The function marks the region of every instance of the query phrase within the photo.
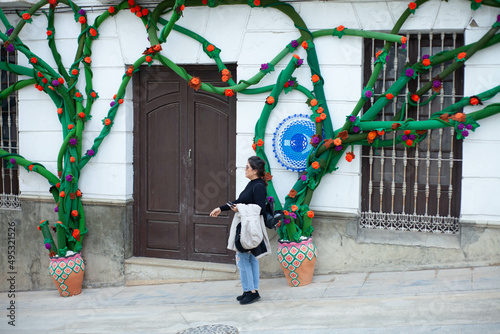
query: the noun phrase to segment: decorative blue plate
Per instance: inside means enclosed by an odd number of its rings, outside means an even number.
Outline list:
[[[310,120],[309,116],[300,114],[287,117],[281,122],[276,129],[273,139],[273,150],[278,161],[285,167],[290,170],[300,172],[305,170],[307,166],[307,158],[312,148],[310,142],[312,137],[315,133],[315,124]]]

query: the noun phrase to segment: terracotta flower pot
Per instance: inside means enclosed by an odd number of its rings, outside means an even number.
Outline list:
[[[77,253],[72,255],[64,257],[51,257],[50,260],[49,271],[59,292],[62,297],[66,297],[80,294],[81,292],[84,273],[85,265],[80,253]]]
[[[312,241],[312,237],[298,243],[294,242],[279,242],[279,247],[277,253],[278,260],[290,286],[303,286],[311,283],[312,281],[317,254],[317,250],[316,247]]]

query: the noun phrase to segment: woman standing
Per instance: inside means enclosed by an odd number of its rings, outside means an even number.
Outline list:
[[[267,180],[265,178],[265,161],[255,155],[248,159],[245,169],[245,176],[250,180],[246,187],[240,194],[237,200],[232,202],[232,206],[226,205],[215,208],[209,215],[216,218],[222,211],[232,210],[238,212],[238,205],[244,205],[257,204],[260,208],[259,224],[262,226],[264,238],[260,244],[255,248],[250,250],[246,250],[235,245],[234,235],[240,233],[241,225],[237,227],[233,226],[239,222],[239,213],[235,219],[231,228],[231,233],[228,242],[228,248],[236,251],[236,260],[240,273],[240,278],[243,290],[243,294],[236,298],[242,304],[249,304],[261,299],[258,292],[259,284],[259,263],[257,259],[265,255],[270,254],[270,246],[262,215],[265,213]]]

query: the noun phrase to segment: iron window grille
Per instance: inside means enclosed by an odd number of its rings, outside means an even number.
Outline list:
[[[453,127],[440,129],[428,130],[426,138],[415,146],[408,148],[402,145],[383,148],[362,147],[362,193],[360,227],[364,228],[454,234],[459,232],[459,224],[462,170],[462,142],[456,139]],[[376,97],[389,88],[402,73],[405,66],[408,62],[412,64],[421,60],[423,55],[432,55],[462,46],[464,42],[463,33],[407,34],[407,49],[392,48],[389,58],[378,78],[374,88]],[[463,96],[463,67],[442,81],[443,87],[438,96],[428,104],[413,106],[407,104],[405,119],[426,120],[432,114],[460,100]],[[427,74],[420,75],[417,79],[411,80],[399,96],[395,96],[392,103],[379,114],[377,120],[391,120],[402,107],[408,93],[416,90],[450,65],[451,61],[430,70]],[[376,52],[383,48],[383,41],[364,39],[364,85],[365,87],[373,70]],[[385,139],[392,139],[395,143],[396,132],[385,133]],[[420,98],[424,102],[433,92],[431,91]],[[365,112],[374,101],[373,97],[367,104]]]
[[[16,92],[3,99],[1,102],[2,104],[0,124],[2,134],[1,149],[11,153],[18,153],[18,97]],[[19,197],[19,188],[18,165],[15,163],[13,168],[7,168],[8,160],[2,159],[0,175],[0,208],[5,209],[20,209],[21,205]],[[17,75],[9,71],[4,71],[0,70],[1,79],[0,86],[0,90],[3,90],[15,83],[17,80]],[[8,53],[5,48],[1,46],[0,57],[2,62],[17,64],[17,56],[15,52]]]

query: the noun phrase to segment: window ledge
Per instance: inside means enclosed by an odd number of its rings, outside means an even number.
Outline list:
[[[430,247],[452,249],[461,249],[460,240],[460,234],[444,234],[424,233],[418,232],[398,231],[371,229],[362,228],[358,227],[356,242],[358,243],[373,244],[385,244],[394,245],[413,246]]]

